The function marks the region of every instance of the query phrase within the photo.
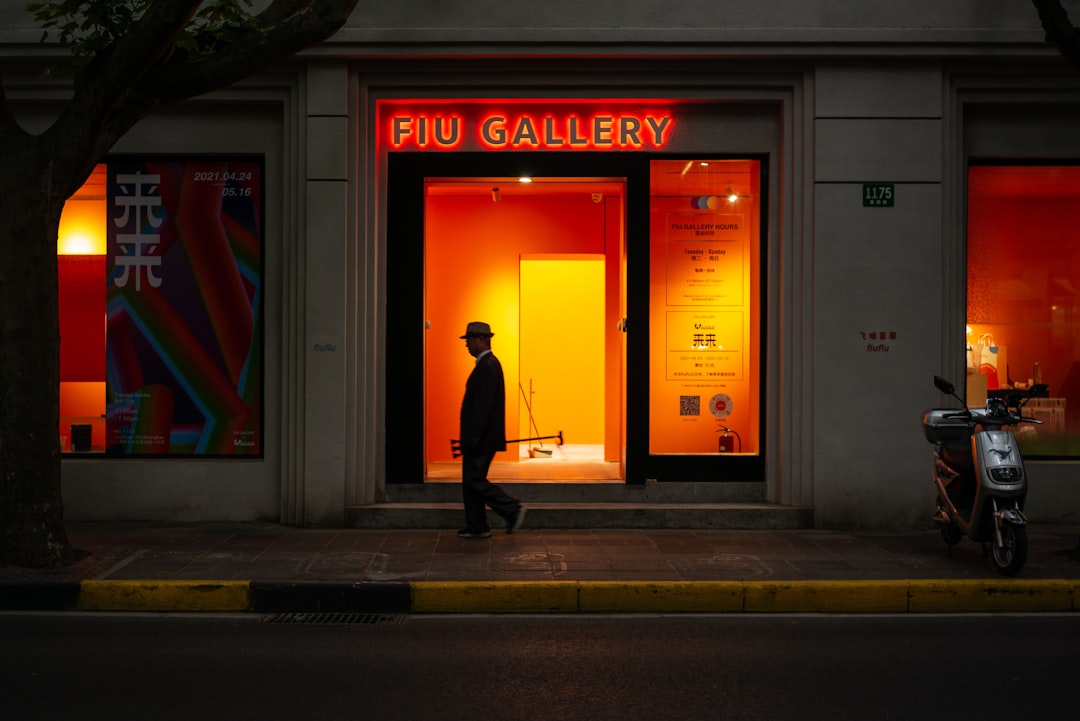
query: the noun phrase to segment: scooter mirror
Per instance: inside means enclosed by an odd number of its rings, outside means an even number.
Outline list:
[[[943,393],[949,395],[953,395],[955,391],[954,385],[949,381],[941,376],[935,375],[934,378],[934,383],[937,389]]]

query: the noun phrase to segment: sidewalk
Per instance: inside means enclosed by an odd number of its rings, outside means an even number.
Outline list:
[[[67,526],[73,547],[91,554],[69,568],[45,571],[0,566],[0,610],[243,611],[264,613],[535,612],[759,612],[782,611],[841,612],[1080,611],[1080,526],[1029,526],[1029,559],[1017,578],[1002,578],[974,542],[963,540],[948,559],[938,532],[881,533],[808,530],[764,531],[728,530],[528,530],[509,535],[497,530],[489,540],[462,540],[451,530],[382,530],[304,529],[265,523],[150,524],[146,523],[72,523]]]

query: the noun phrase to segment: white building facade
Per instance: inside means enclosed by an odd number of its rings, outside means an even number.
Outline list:
[[[924,409],[947,402],[932,388],[934,374],[965,379],[969,293],[969,181],[971,167],[1072,166],[1080,156],[1080,78],[1047,43],[1031,4],[997,1],[850,3],[821,0],[727,6],[709,2],[538,3],[402,0],[362,7],[336,37],[246,82],[145,119],[112,150],[117,157],[259,158],[263,175],[261,453],[254,455],[69,453],[63,466],[65,511],[69,520],[274,520],[293,525],[342,526],[351,508],[379,503],[400,483],[429,483],[449,455],[457,408],[440,396],[459,400],[469,360],[458,338],[468,320],[490,320],[507,373],[509,436],[534,435],[522,414],[558,407],[562,416],[535,430],[543,436],[599,404],[603,411],[594,445],[628,495],[643,484],[730,484],[770,504],[810,508],[815,527],[898,529],[928,527],[933,504],[929,450],[918,423]],[[529,332],[562,347],[564,359],[588,336],[583,313],[528,314],[504,298],[525,304],[525,263],[572,257],[600,262],[597,291],[598,397],[561,407],[540,382],[530,396]],[[39,80],[38,33],[20,11],[0,14],[0,66],[10,98],[27,127],[42,127],[63,100],[63,88]],[[1028,459],[1030,517],[1042,523],[1080,520],[1077,459],[1060,450]],[[720,187],[752,203],[736,223],[716,190],[687,191],[691,210],[666,210],[660,176],[673,162],[726,168]],[[559,188],[544,215],[557,229],[535,239],[520,215],[509,227],[483,213],[512,211],[521,174]],[[479,295],[499,270],[468,259],[468,241],[452,233],[471,220],[466,236],[501,232],[517,284],[491,300]],[[733,320],[741,329],[724,348],[682,348],[673,328]],[[706,245],[701,259],[678,219],[700,227],[748,227],[725,254]],[[1080,337],[1065,315],[1044,321],[1058,341],[1045,351],[1066,355]],[[597,240],[555,242],[559,219],[580,213],[574,225],[598,224]],[[1004,371],[1021,385],[1033,373],[1016,336],[1003,343],[1013,361]],[[725,436],[736,429],[739,445],[703,450],[691,438]],[[680,379],[680,364],[718,369],[701,383]],[[679,289],[713,272],[724,280],[705,284],[711,297]],[[1071,359],[1063,359],[1049,395],[1067,385]],[[579,190],[601,217],[569,206]],[[547,293],[560,297],[573,282],[556,280]],[[666,419],[662,406],[677,395],[679,408]],[[505,463],[528,461],[514,450]]]

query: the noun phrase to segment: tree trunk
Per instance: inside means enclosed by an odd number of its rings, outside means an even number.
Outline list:
[[[46,177],[34,173],[39,166],[31,162],[15,164],[22,172],[0,181],[0,196],[0,532],[0,563],[39,568],[62,566],[75,560],[63,524],[59,435],[59,347],[57,233],[64,200],[48,189]]]
[[[196,53],[174,52],[179,36],[199,3],[186,1],[151,3],[129,34],[114,36],[115,27],[104,28],[90,7],[104,3],[65,3],[65,18],[87,33],[76,33],[76,51],[80,50],[78,36],[100,32],[109,42],[75,78],[72,98],[50,129],[40,136],[25,132],[12,114],[0,79],[0,230],[0,562],[43,568],[64,565],[74,559],[63,525],[59,431],[59,346],[57,236],[61,210],[67,197],[86,179],[93,166],[139,119],[156,110],[229,85],[332,35],[347,20],[358,0],[273,0],[252,22],[206,28],[189,28],[187,39],[226,41],[212,52],[206,43]]]

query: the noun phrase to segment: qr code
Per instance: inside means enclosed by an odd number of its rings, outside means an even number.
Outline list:
[[[696,416],[700,415],[700,396],[685,396],[680,396],[680,416]]]

